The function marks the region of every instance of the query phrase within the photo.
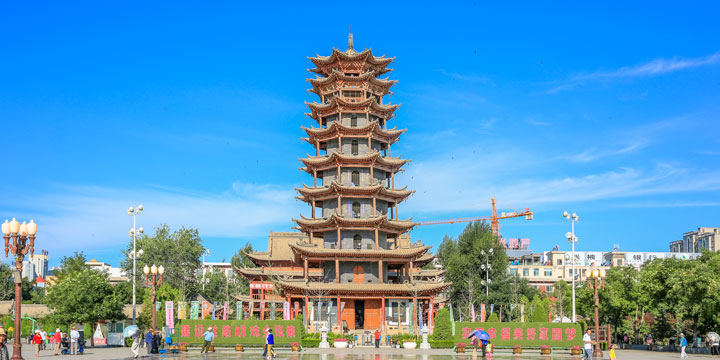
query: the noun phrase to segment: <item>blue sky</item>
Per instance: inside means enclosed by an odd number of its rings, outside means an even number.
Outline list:
[[[292,217],[310,210],[294,199],[293,188],[312,180],[298,169],[298,159],[313,150],[300,141],[302,125],[310,125],[303,102],[316,100],[307,90],[308,57],[346,48],[348,28],[352,26],[356,49],[371,47],[374,53],[397,57],[390,78],[399,80],[389,101],[402,104],[392,125],[409,129],[391,153],[413,159],[397,183],[418,191],[400,209],[401,217],[426,220],[489,215],[490,198],[497,195],[501,212],[529,207],[536,213],[535,221],[504,220],[501,231],[505,237],[530,237],[533,250],[546,250],[557,244],[568,248],[564,235],[571,225],[560,216],[564,210],[578,212],[579,250],[610,250],[615,243],[627,251],[665,251],[669,242],[700,226],[720,226],[720,124],[720,51],[717,2],[655,2],[584,4],[565,2],[510,4],[471,2],[381,3],[359,7],[347,2],[243,4],[238,2],[206,4],[181,2],[63,3],[28,4],[15,2],[0,4],[0,115],[5,171],[0,180],[0,218],[36,219],[40,227],[36,247],[51,251],[52,265],[75,250],[117,265],[132,222],[124,210],[141,202],[146,209],[137,222],[148,230],[162,223],[197,227],[213,254],[209,261],[227,259],[247,241],[264,251],[269,231],[289,231]],[[435,246],[445,233],[456,237],[464,225],[418,227],[411,235]]]

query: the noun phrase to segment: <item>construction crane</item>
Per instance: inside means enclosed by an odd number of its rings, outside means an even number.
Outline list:
[[[524,216],[526,220],[532,220],[534,214],[527,207],[525,211],[517,212],[503,212],[498,216],[495,197],[491,199],[492,205],[492,212],[491,216],[466,218],[460,218],[445,220],[435,220],[418,222],[416,226],[436,225],[443,224],[450,224],[466,222],[485,221],[490,221],[491,225],[491,229],[496,238],[500,238],[500,227],[499,220]]]

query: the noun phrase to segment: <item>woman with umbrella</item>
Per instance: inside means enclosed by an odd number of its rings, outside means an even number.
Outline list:
[[[489,334],[483,330],[477,329],[470,333],[467,339],[473,339],[472,341],[474,344],[473,353],[473,357],[477,357],[477,348],[480,343],[482,344],[482,357],[485,358],[486,356],[486,347],[489,341]]]
[[[712,357],[715,357],[716,355],[720,355],[720,335],[719,335],[715,332],[709,332],[707,336],[707,338],[710,344]]]
[[[125,338],[129,337],[133,339],[131,347],[131,351],[132,351],[136,359],[139,355],[139,351],[141,343],[140,333],[136,325],[130,325],[124,329],[123,334]]]

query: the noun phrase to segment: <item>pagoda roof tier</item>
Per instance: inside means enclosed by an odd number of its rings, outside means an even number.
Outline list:
[[[348,76],[337,70],[333,70],[329,76],[325,77],[318,77],[306,80],[314,87],[308,91],[319,94],[340,90],[357,90],[359,87],[349,88],[346,85],[351,84],[356,87],[361,82],[365,88],[373,91],[378,95],[384,95],[393,93],[389,90],[398,80],[389,80],[389,78],[381,79],[376,78],[374,72],[368,71],[358,76]]]
[[[400,259],[410,259],[420,257],[426,253],[432,247],[428,246],[417,246],[406,248],[400,248],[388,250],[356,249],[331,249],[322,247],[315,244],[300,243],[289,245],[296,254],[310,257],[331,258],[337,257],[342,258],[369,258]]]
[[[254,263],[259,266],[266,266],[272,263],[276,264],[285,262],[286,263],[292,263],[293,260],[292,257],[282,256],[271,256],[269,252],[255,252],[251,253],[246,253],[246,256]]]
[[[401,105],[397,104],[392,104],[382,105],[377,103],[375,96],[356,102],[347,101],[340,97],[335,97],[326,104],[312,102],[314,103],[305,102],[312,112],[304,114],[319,122],[320,118],[340,113],[363,113],[367,112],[372,115],[385,119],[392,118],[394,111]]]
[[[384,232],[394,234],[402,234],[412,229],[417,224],[409,220],[390,220],[384,215],[380,215],[375,217],[359,218],[342,217],[334,214],[329,217],[310,219],[301,215],[301,219],[292,219],[299,225],[295,228],[304,232],[315,232],[336,230],[338,228],[352,230],[366,230],[377,229]]]
[[[255,278],[282,277],[286,277],[286,276],[298,278],[302,278],[304,274],[302,269],[291,269],[293,270],[285,269],[276,269],[258,267],[256,268],[240,268],[233,266],[234,271],[235,271],[246,278],[251,279]],[[324,274],[323,269],[315,268],[308,268],[308,276],[313,277],[323,277]]]
[[[432,277],[441,276],[445,274],[447,270],[443,269],[421,269],[416,272],[410,274],[414,277]]]
[[[417,267],[421,267],[433,260],[435,257],[435,255],[427,253],[426,254],[415,260],[413,262]]]
[[[352,49],[344,51],[334,48],[330,56],[324,56],[316,55],[316,57],[307,57],[316,67],[315,69],[309,69],[309,71],[322,75],[329,76],[334,69],[340,69],[344,71],[364,71],[370,69],[379,74],[383,74],[393,70],[386,67],[396,58],[387,58],[383,55],[378,57],[373,55],[371,49],[366,49],[358,53]]]
[[[377,120],[375,120],[361,127],[349,127],[337,121],[332,122],[328,127],[324,128],[307,127],[301,126],[301,128],[308,134],[308,138],[302,139],[315,146],[315,142],[323,142],[340,137],[366,137],[371,136],[373,139],[386,144],[392,144],[396,142],[401,134],[408,130],[406,129],[383,129]]]
[[[411,190],[407,190],[407,186],[400,189],[389,189],[384,184],[379,182],[369,186],[351,186],[339,184],[335,181],[331,181],[328,186],[318,187],[309,187],[303,184],[303,188],[294,189],[302,195],[295,198],[307,202],[337,198],[340,194],[344,197],[357,197],[364,198],[371,197],[399,204],[415,192]]]
[[[328,155],[318,156],[310,156],[298,159],[306,166],[300,169],[305,171],[311,174],[315,171],[319,171],[334,168],[339,166],[356,167],[368,167],[372,166],[382,170],[394,173],[400,171],[403,165],[412,160],[389,157],[383,157],[380,152],[374,151],[366,154],[358,155],[348,155],[334,151]]]
[[[451,285],[451,283],[423,282],[394,284],[380,283],[327,283],[296,281],[281,281],[277,283],[284,293],[306,293],[316,291],[328,292],[328,295],[355,295],[366,294],[391,296],[436,295],[444,290]]]

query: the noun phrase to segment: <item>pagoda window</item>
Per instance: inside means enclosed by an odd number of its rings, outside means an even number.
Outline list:
[[[352,140],[351,145],[351,151],[352,155],[358,155],[359,153],[359,145],[357,140]]]
[[[361,250],[362,239],[361,235],[357,234],[355,234],[353,238],[353,241],[354,249],[359,250]]]
[[[351,181],[354,186],[359,186],[360,182],[360,175],[358,171],[353,171],[351,174]]]
[[[361,206],[359,202],[354,202],[352,205],[352,217],[355,218],[360,218],[361,208]],[[355,235],[358,236],[360,235]]]
[[[391,301],[391,320],[396,326],[398,322],[404,324],[406,323],[406,304],[403,302]]]
[[[357,127],[358,125],[357,118],[357,114],[351,114],[351,127]],[[357,143],[357,141],[354,141],[354,143]]]

